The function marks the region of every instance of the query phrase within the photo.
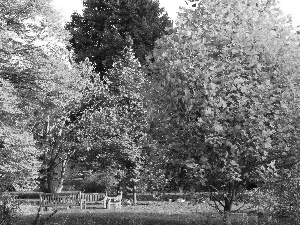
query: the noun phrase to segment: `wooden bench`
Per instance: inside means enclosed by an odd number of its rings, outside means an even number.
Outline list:
[[[44,206],[47,210],[47,207],[68,206],[66,207],[75,206],[80,206],[81,210],[84,202],[81,196],[81,192],[75,192],[77,193],[72,192],[74,193],[44,193],[40,194],[40,203],[41,211],[42,211]]]
[[[83,193],[82,192],[81,197],[83,204],[85,210],[86,208],[87,203],[97,204],[102,203],[105,209],[106,207],[106,197],[105,193]]]
[[[110,209],[111,204],[112,205],[115,205],[117,209],[118,208],[121,208],[122,194],[122,192],[119,192],[121,193],[116,196],[108,196],[104,197],[106,198],[106,208],[109,209]]]

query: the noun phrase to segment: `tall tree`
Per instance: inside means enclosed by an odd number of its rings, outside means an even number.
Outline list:
[[[61,63],[59,58],[54,58],[53,61],[49,61],[48,68],[44,68],[45,70],[51,72],[44,81],[43,88],[44,92],[43,98],[47,107],[41,108],[37,110],[37,114],[34,119],[33,133],[37,143],[37,146],[42,150],[41,159],[43,164],[40,171],[41,179],[41,189],[46,192],[59,192],[62,190],[64,181],[67,164],[72,156],[78,149],[82,148],[80,141],[80,129],[77,125],[77,123],[71,123],[69,117],[70,113],[80,107],[81,102],[84,95],[85,90],[89,84],[89,78],[91,69],[88,61],[79,65],[74,64],[72,68],[69,68],[65,62]]]
[[[148,129],[147,112],[144,96],[145,76],[137,59],[135,58],[132,50],[126,48],[123,59],[118,60],[113,64],[113,68],[108,71],[109,76],[119,81],[118,83],[114,83],[107,81],[107,86],[98,80],[100,89],[96,89],[92,94],[98,101],[91,110],[87,111],[82,122],[85,129],[85,143],[90,149],[88,155],[85,160],[93,165],[94,171],[101,170],[108,166],[123,171],[132,184],[134,195],[134,203],[136,203],[136,185],[139,179],[143,163],[143,153],[148,145],[147,133]]]
[[[185,165],[193,169],[199,180],[209,185],[214,191],[218,189],[225,195],[219,202],[225,212],[230,211],[237,195],[248,181],[252,179],[266,179],[276,175],[276,168],[281,168],[288,163],[295,164],[295,159],[299,153],[297,137],[299,132],[299,128],[296,122],[299,118],[298,107],[298,87],[299,39],[292,31],[292,27],[289,21],[282,16],[274,1],[261,1],[251,0],[242,2],[237,0],[223,1],[201,1],[195,10],[186,9],[181,12],[179,22],[174,33],[159,40],[153,54],[154,60],[149,69],[152,73],[153,92],[152,90],[153,113],[163,125],[165,135],[160,136],[160,143],[170,144],[170,154],[176,158],[180,158]],[[218,181],[219,187],[214,187],[212,181]]]
[[[45,38],[44,31],[45,22],[41,19],[37,19],[37,15],[48,16],[53,14],[48,0],[34,1],[2,1],[0,14],[1,16],[0,31],[0,88],[1,96],[0,125],[1,135],[0,139],[1,143],[1,183],[4,184],[6,180],[11,185],[19,188],[26,187],[26,179],[28,184],[35,185],[34,179],[36,176],[39,163],[36,156],[41,152],[35,146],[31,130],[31,119],[34,114],[34,110],[41,105],[42,100],[37,98],[39,89],[39,72],[45,61],[43,51],[35,43],[36,40]]]
[[[71,126],[66,128],[69,112],[76,107],[85,86],[86,78],[81,74],[88,73],[80,66],[70,67],[68,59],[69,53],[62,47],[66,33],[58,20],[59,14],[52,9],[51,1],[47,0],[27,1],[5,1],[1,3],[1,30],[0,39],[1,47],[0,51],[1,57],[0,63],[1,67],[0,75],[1,89],[1,115],[0,119],[2,150],[4,159],[17,167],[13,170],[9,165],[2,165],[6,161],[1,161],[1,173],[13,174],[17,177],[23,173],[24,177],[30,177],[32,182],[31,172],[25,173],[22,168],[28,169],[32,166],[31,170],[36,176],[39,155],[43,155],[43,169],[50,172],[46,173],[49,183],[53,182],[54,169],[56,164],[62,165],[62,172],[70,154],[74,149],[74,137]],[[63,181],[63,172],[59,183],[61,188]],[[53,191],[53,185],[49,184],[48,190]],[[6,172],[2,172],[2,168],[7,168]],[[33,161],[29,163],[24,160]]]
[[[76,13],[72,14],[72,21],[66,24],[66,29],[71,33],[70,46],[73,51],[74,49],[76,63],[82,61],[87,57],[96,67],[96,71],[102,74],[112,67],[115,58],[120,57],[125,46],[130,46],[127,36],[131,36],[133,43],[133,49],[137,58],[143,63],[146,55],[150,53],[154,47],[154,42],[168,32],[167,28],[173,25],[163,8],[159,8],[159,2],[154,0],[83,0],[84,8],[82,16]]]

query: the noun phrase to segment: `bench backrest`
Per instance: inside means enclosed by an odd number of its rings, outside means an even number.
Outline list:
[[[63,204],[66,203],[70,203],[75,202],[73,203],[79,202],[79,201],[81,198],[81,192],[77,192],[75,193],[44,193],[40,194],[40,201],[46,203],[59,203]]]
[[[84,201],[93,202],[102,201],[105,197],[105,193],[82,193],[81,198],[82,199],[86,200]]]
[[[116,196],[110,197],[112,196],[107,196],[107,198],[112,200],[121,201],[122,199],[122,192],[121,190],[120,194],[119,194]]]

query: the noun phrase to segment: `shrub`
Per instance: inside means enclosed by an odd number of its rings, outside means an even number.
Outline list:
[[[110,192],[117,187],[118,181],[114,176],[109,173],[105,172],[97,172],[84,179],[83,185],[82,187],[82,191],[87,193],[106,192]]]
[[[15,196],[16,199],[39,199],[39,196],[41,192],[10,192],[8,193],[12,196]]]
[[[16,200],[15,197],[7,193],[1,193],[0,196],[0,225],[13,225],[14,223],[14,221],[18,215],[19,204]]]
[[[256,207],[255,213],[258,215],[259,224],[270,224],[274,225],[285,224],[300,224],[300,184],[298,180],[292,179],[288,179],[284,180],[280,180],[272,181],[266,184],[257,191],[247,202]]]
[[[277,184],[277,188],[275,189],[275,193],[277,197],[277,203],[274,208],[277,217],[282,218],[287,218],[294,221],[298,224],[300,224],[300,181],[295,179],[288,179]]]

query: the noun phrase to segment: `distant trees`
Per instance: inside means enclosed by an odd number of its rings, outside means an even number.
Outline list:
[[[145,62],[145,57],[153,50],[155,41],[164,35],[170,32],[167,28],[173,25],[163,8],[158,7],[160,2],[153,0],[85,0],[83,14],[82,16],[76,13],[72,14],[72,21],[66,24],[66,29],[71,33],[70,46],[74,52],[75,62],[83,61],[87,57],[95,66],[96,72],[100,72],[102,77],[106,71],[112,67],[115,58],[121,57],[123,49],[127,46],[131,46],[131,41],[134,53],[141,63]]]

